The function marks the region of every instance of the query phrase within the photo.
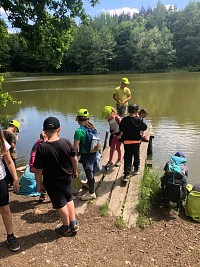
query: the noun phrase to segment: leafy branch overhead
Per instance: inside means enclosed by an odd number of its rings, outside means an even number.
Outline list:
[[[2,90],[2,84],[4,80],[3,76],[0,76],[0,107],[6,107],[9,102],[13,104],[18,104],[19,106],[22,102],[21,101],[17,101],[13,99],[11,95],[7,92],[3,93]]]
[[[15,0],[2,0],[0,5],[5,11],[12,26],[21,30],[21,33],[25,38],[27,42],[27,47],[29,51],[32,51],[32,56],[36,58],[43,57],[47,64],[51,61],[51,67],[56,68],[60,67],[62,58],[64,53],[69,47],[71,40],[70,33],[75,25],[75,18],[79,18],[83,21],[87,21],[87,17],[82,0],[64,0],[60,1],[48,0],[25,0],[21,1]],[[88,0],[92,6],[98,3],[98,0]],[[51,58],[45,56],[51,54]]]

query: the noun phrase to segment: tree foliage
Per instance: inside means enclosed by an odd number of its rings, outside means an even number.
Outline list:
[[[62,0],[58,1],[52,0],[25,0],[21,1],[15,0],[1,0],[0,6],[7,12],[9,21],[11,22],[13,27],[19,28],[23,37],[26,39],[28,48],[31,53],[29,53],[30,59],[35,57],[37,65],[39,64],[44,69],[45,65],[47,70],[52,70],[52,68],[59,68],[61,64],[62,58],[71,41],[70,32],[74,24],[74,19],[79,16],[82,20],[86,20],[87,16],[83,5],[83,1],[79,0]],[[89,0],[90,4],[94,6],[99,0]]]
[[[8,16],[13,25],[21,29],[20,33],[10,34],[7,31],[7,27],[4,22],[0,19],[0,64],[12,70],[56,72],[60,71],[71,72],[77,72],[86,74],[103,73],[107,73],[110,71],[154,71],[167,70],[171,67],[175,67],[188,68],[192,70],[200,70],[200,51],[199,47],[200,39],[200,1],[191,2],[182,10],[178,10],[176,6],[172,6],[168,11],[160,0],[154,8],[149,7],[146,9],[142,7],[139,14],[124,14],[111,16],[107,13],[103,13],[98,16],[93,18],[87,17],[84,8],[84,1],[80,0],[69,0],[63,1],[43,0],[39,1],[27,0],[18,1],[16,0],[2,0],[0,5],[8,12]],[[75,19],[77,17],[81,18],[81,22],[78,26]],[[91,5],[95,5],[99,1],[95,0],[89,1]]]
[[[0,107],[6,107],[9,102],[11,102],[13,104],[21,104],[21,101],[17,101],[13,99],[11,95],[7,92],[3,93],[2,90],[2,84],[4,80],[3,76],[0,76]]]

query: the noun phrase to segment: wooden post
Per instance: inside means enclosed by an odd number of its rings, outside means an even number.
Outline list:
[[[154,136],[153,133],[151,133],[149,139],[148,147],[147,152],[148,155],[152,155],[153,149],[152,148],[153,140]]]
[[[103,151],[104,151],[107,145],[109,132],[110,131],[106,130],[105,139],[104,140]]]

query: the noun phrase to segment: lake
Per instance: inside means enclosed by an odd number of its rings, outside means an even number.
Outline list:
[[[189,183],[200,182],[199,172],[200,144],[199,140],[200,136],[200,118],[198,109],[200,104],[200,77],[199,73],[167,73],[163,74],[157,74],[95,75],[81,76],[77,75],[71,76],[56,76],[34,77],[6,78],[3,87],[4,91],[8,91],[16,100],[22,100],[22,105],[8,106],[7,113],[11,114],[13,119],[19,120],[21,124],[21,130],[19,134],[19,141],[17,144],[18,155],[17,164],[22,166],[28,162],[30,151],[33,144],[39,137],[44,119],[49,116],[53,116],[58,117],[61,123],[61,137],[68,137],[73,143],[73,133],[79,127],[75,120],[77,110],[81,108],[87,108],[90,113],[90,119],[101,134],[102,140],[104,140],[105,133],[108,128],[108,123],[101,118],[101,111],[104,105],[108,105],[115,106],[115,102],[112,97],[113,89],[118,86],[122,77],[127,77],[131,83],[129,87],[132,92],[132,99],[128,103],[137,103],[140,108],[146,108],[149,114],[145,121],[153,126],[152,130],[154,135],[153,146],[153,167],[162,170],[166,162],[176,151],[181,150],[185,153],[188,161],[189,175]]]

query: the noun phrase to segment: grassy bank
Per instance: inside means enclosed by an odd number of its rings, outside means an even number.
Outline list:
[[[136,71],[132,70],[128,71],[123,70],[119,71],[111,71],[108,73],[104,73],[109,75],[114,74],[138,74],[157,73],[178,73],[195,72],[199,72],[200,70],[199,68],[189,67],[187,68],[180,68],[182,69],[176,68],[172,68],[167,70],[167,71],[162,69],[160,70],[154,70],[146,72],[144,71]],[[41,72],[35,73],[37,72],[2,72],[4,73],[0,73],[0,75],[4,76],[5,78],[24,77],[47,76],[58,76],[67,75],[65,76],[74,75],[94,75],[92,74],[71,73],[61,73]],[[98,75],[102,75],[102,73],[101,73]],[[98,73],[96,74],[97,75],[99,74]]]
[[[137,221],[137,225],[143,228],[143,227],[149,223],[149,219],[148,214],[151,208],[158,206],[161,202],[161,194],[160,181],[161,173],[155,170],[150,169],[146,169],[142,180],[140,186],[140,190],[139,201],[137,206],[137,210],[139,214]]]

